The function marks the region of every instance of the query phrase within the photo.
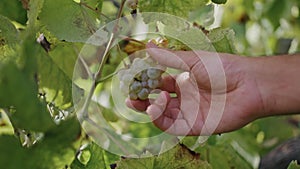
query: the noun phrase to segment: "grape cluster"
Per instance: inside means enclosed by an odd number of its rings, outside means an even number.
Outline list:
[[[147,58],[135,58],[130,66],[130,68],[128,69],[121,70],[118,74],[120,81],[120,85],[121,91],[131,99],[133,100],[137,100],[138,99],[143,100],[147,99],[152,90],[156,89],[156,88],[160,87],[161,83],[161,76],[165,69],[164,67],[155,63],[150,57],[145,57]]]

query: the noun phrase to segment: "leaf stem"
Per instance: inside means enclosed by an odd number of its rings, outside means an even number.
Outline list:
[[[107,80],[108,79],[109,79],[115,75],[121,70],[123,69],[120,69],[116,71],[98,80],[96,80],[97,85],[98,84]]]

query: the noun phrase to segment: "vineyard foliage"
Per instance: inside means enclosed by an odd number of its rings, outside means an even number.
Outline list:
[[[300,116],[272,117],[258,120],[237,131],[211,136],[203,143],[198,143],[200,137],[185,137],[179,144],[168,151],[151,157],[142,158],[143,154],[134,158],[120,156],[107,151],[93,141],[83,129],[77,117],[74,98],[80,98],[88,92],[89,88],[73,82],[74,69],[81,50],[84,46],[87,39],[101,27],[122,16],[129,17],[124,22],[131,22],[135,17],[134,11],[138,13],[147,12],[159,12],[177,16],[193,23],[194,27],[179,34],[169,23],[182,27],[173,20],[166,21],[162,18],[143,17],[145,24],[152,26],[151,20],[161,21],[156,27],[161,34],[173,35],[183,42],[165,36],[172,50],[180,49],[189,50],[184,44],[192,42],[194,48],[205,50],[212,50],[207,44],[211,43],[215,51],[245,55],[251,57],[296,52],[300,50],[300,1],[296,0],[285,1],[279,0],[229,0],[224,4],[216,4],[208,0],[138,0],[137,9],[131,10],[121,0],[1,0],[0,5],[0,165],[8,169],[22,168],[27,169],[37,168],[46,169],[79,168],[118,168],[122,169],[137,168],[147,168],[151,169],[164,168],[214,168],[219,169],[246,168],[257,168],[260,158],[284,141],[300,134]],[[149,137],[161,132],[152,123],[142,124],[126,121],[115,113],[115,104],[111,97],[111,77],[105,80],[99,79],[95,91],[96,103],[108,125],[114,126],[120,133],[127,133],[136,137]],[[99,77],[107,77],[112,76],[121,62],[133,51],[144,48],[141,44],[122,41],[110,50]],[[50,44],[50,50],[38,43],[37,40],[42,34]],[[299,168],[296,162],[292,162],[289,168]],[[200,29],[206,36],[195,35]],[[80,74],[89,74],[81,69]],[[90,62],[101,62],[98,60],[90,60]]]

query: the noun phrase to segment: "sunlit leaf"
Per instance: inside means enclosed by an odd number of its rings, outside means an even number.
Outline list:
[[[44,0],[43,8],[39,16],[41,23],[46,26],[47,29],[61,40],[65,40],[71,42],[84,42],[97,30],[96,21],[97,16],[95,12],[88,8],[83,6],[79,3],[72,0],[63,0],[65,1],[57,0]]]
[[[180,145],[176,146],[170,150],[158,156],[155,156],[147,158],[143,158],[139,159],[129,158],[121,159],[117,164],[117,168],[123,169],[138,168],[156,169],[171,168],[193,169],[209,169],[212,167],[206,162],[201,160],[200,158],[200,154],[197,154],[189,150],[184,146]]]

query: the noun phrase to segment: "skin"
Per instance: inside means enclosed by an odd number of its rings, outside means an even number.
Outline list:
[[[155,125],[162,130],[174,135],[206,135],[217,134],[236,130],[257,119],[269,116],[279,115],[294,114],[300,112],[300,54],[281,56],[255,57],[243,57],[235,55],[223,53],[215,53],[203,51],[169,51],[165,49],[161,49],[150,42],[147,46],[147,51],[152,58],[162,65],[180,70],[184,72],[177,75],[168,75],[163,77],[161,91],[156,99],[143,101],[126,99],[127,106],[138,111],[145,111],[152,120]],[[176,97],[170,97],[170,93],[176,93]]]

